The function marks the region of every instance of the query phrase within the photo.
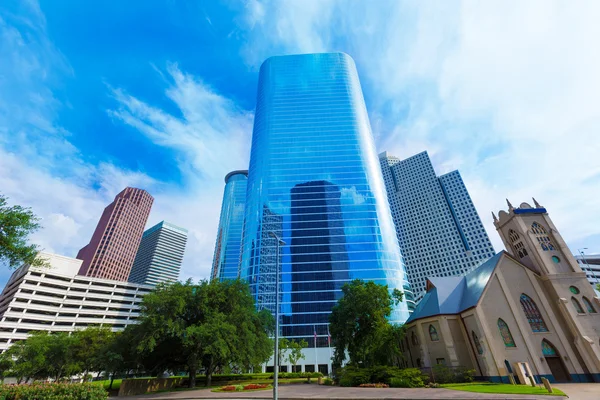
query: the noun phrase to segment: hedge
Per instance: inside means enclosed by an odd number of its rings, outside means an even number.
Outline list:
[[[55,400],[59,399],[64,400],[104,400],[108,399],[108,394],[102,386],[85,383],[75,383],[71,384],[63,383],[36,383],[32,384],[12,385],[0,385],[0,399],[5,400]]]
[[[412,368],[400,369],[395,367],[379,366],[371,368],[359,368],[351,366],[347,366],[338,371],[339,382],[340,386],[347,387],[356,387],[367,384],[378,384],[380,383],[389,385],[393,387],[424,387],[423,373],[418,369]]]

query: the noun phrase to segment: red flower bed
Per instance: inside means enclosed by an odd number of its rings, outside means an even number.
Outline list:
[[[374,383],[370,383],[366,384],[360,384],[359,387],[372,388],[389,388],[389,385],[384,383],[378,383],[372,384]]]
[[[269,386],[266,384],[248,384],[243,387],[244,390],[265,389]]]
[[[235,391],[236,389],[237,388],[233,385],[228,385],[230,386],[225,386],[221,387],[221,390],[224,391]]]

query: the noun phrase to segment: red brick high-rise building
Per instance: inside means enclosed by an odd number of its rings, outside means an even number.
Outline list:
[[[153,198],[146,190],[128,187],[117,195],[112,203],[106,207],[96,228],[89,244],[79,250],[76,258],[84,260],[78,274],[94,277],[127,281],[135,258],[153,202]]]

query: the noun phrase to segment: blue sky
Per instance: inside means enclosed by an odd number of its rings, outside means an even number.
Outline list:
[[[45,227],[32,238],[46,250],[72,256],[87,243],[104,206],[126,185],[146,188],[156,198],[148,225],[164,219],[191,230],[181,278],[209,276],[225,173],[247,167],[259,66],[271,55],[329,51],[347,51],[357,64],[378,149],[404,158],[427,149],[439,174],[459,168],[497,251],[503,247],[492,225],[490,212],[506,208],[505,197],[516,205],[535,196],[548,210],[572,250],[588,246],[588,253],[600,252],[600,106],[600,48],[594,38],[600,37],[600,4],[594,2],[538,1],[434,2],[306,0],[280,1],[111,1],[95,2],[6,0],[0,3],[0,191],[16,202],[33,208]],[[7,279],[9,271],[0,271],[0,283]]]

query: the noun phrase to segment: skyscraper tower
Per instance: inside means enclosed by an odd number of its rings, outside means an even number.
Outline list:
[[[402,254],[405,260],[409,281],[418,300],[424,295],[426,278],[434,276],[454,276],[464,275],[495,254],[494,250],[458,171],[454,171],[437,178],[427,152],[423,152],[402,161],[384,152],[379,157]]]
[[[222,280],[227,279],[234,279],[238,278],[239,274],[240,252],[244,219],[244,214],[246,198],[247,178],[248,174],[248,170],[233,171],[226,175],[225,180],[225,186],[214,254],[211,275],[211,280],[216,279]]]
[[[174,281],[178,280],[181,266],[184,254],[188,231],[185,229],[164,221],[144,231],[128,281],[134,283],[155,285],[161,282]]]
[[[153,197],[145,190],[127,187],[115,197],[114,201],[105,208],[100,220],[88,245],[79,250],[76,258],[84,260],[78,274],[94,277],[126,281],[129,276],[153,202]]]
[[[332,308],[341,295],[341,287],[350,280],[357,278],[388,285],[390,290],[399,289],[404,291],[408,299],[412,299],[395,233],[356,67],[350,56],[342,53],[327,53],[273,57],[265,61],[260,70],[259,83],[251,152],[240,276],[249,281],[258,307],[274,310],[276,240],[268,235],[271,231],[287,243],[280,248],[282,334],[286,337],[306,340],[312,347],[328,348],[328,319]],[[402,323],[408,318],[409,311],[405,300],[392,311],[391,322]],[[331,355],[327,351],[319,361],[328,363]],[[305,352],[308,364],[313,356],[312,350]]]

